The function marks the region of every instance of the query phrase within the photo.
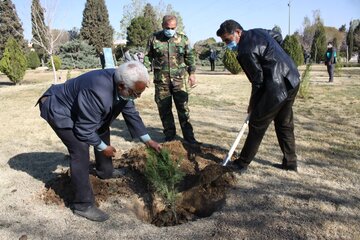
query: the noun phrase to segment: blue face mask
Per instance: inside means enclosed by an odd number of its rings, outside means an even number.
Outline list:
[[[175,35],[176,31],[175,29],[164,29],[164,35],[169,38],[171,38]]]
[[[234,41],[230,41],[232,42],[228,43],[226,47],[231,50],[234,51],[238,50],[237,49],[237,43]]]

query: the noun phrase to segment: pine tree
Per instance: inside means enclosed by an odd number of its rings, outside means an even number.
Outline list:
[[[151,4],[149,3],[147,3],[144,8],[144,18],[150,23],[152,30],[152,32],[155,32],[161,30],[159,27],[157,20],[157,16],[155,10]]]
[[[94,46],[98,55],[100,53],[104,47],[112,47],[113,41],[113,35],[114,31],[110,24],[109,20],[108,11],[104,0],[87,0],[85,6],[83,13],[82,28],[81,26],[80,32],[81,38],[88,41],[90,45]]]
[[[18,43],[19,43],[21,48],[25,50],[26,44],[23,34],[23,30],[22,25],[17,15],[15,6],[12,2],[11,0],[3,0],[1,1],[0,2],[0,59],[2,58],[6,43],[11,35]]]
[[[133,19],[132,20],[129,27],[127,29],[127,37],[128,45],[131,46],[145,48],[149,37],[153,32],[153,27],[151,26],[151,22],[148,21],[145,17],[141,16]]]
[[[285,40],[284,38],[283,47],[284,49],[294,61],[297,66],[299,66],[303,64],[304,62],[304,58],[303,51],[296,35],[292,35],[290,36],[286,36]]]
[[[27,56],[28,67],[32,69],[35,69],[40,66],[40,60],[38,54],[34,51],[30,51],[28,55]]]
[[[353,28],[354,23],[352,20],[350,23],[349,30],[347,34],[347,38],[346,40],[348,47],[348,60],[350,60],[352,56],[353,51],[354,39],[354,26]]]
[[[62,67],[66,69],[73,69],[78,68],[82,69],[91,68],[95,68],[99,66],[99,61],[96,56],[96,52],[94,47],[87,44],[86,42],[79,39],[76,39],[64,44],[59,48],[59,56],[62,61]]]
[[[25,72],[27,68],[27,62],[26,57],[23,51],[20,46],[17,42],[13,37],[10,37],[7,42],[5,47],[5,51],[4,52],[3,57],[0,62],[0,69],[10,80],[16,84],[20,82],[23,78],[25,74]]]
[[[314,38],[312,44],[311,50],[311,54],[314,58],[315,62],[319,63],[320,61],[324,61],[327,48],[325,31],[324,26],[322,23],[318,23],[316,28]]]
[[[44,10],[41,5],[39,0],[32,0],[31,11],[32,32],[33,40],[32,38],[33,46],[33,47],[43,61],[45,61],[46,56],[46,52],[45,48],[49,45],[47,36],[48,32],[47,25],[46,27],[44,16]]]

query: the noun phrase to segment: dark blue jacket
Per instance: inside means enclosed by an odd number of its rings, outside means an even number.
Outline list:
[[[102,70],[95,70],[81,75],[73,79],[67,80],[64,84],[52,85],[41,97],[48,96],[41,106],[41,115],[53,128],[72,128],[76,137],[80,140],[94,146],[100,145],[101,141],[98,131],[107,130],[111,123],[121,112],[127,125],[132,137],[139,137],[148,133],[136,109],[133,101],[128,101],[121,99],[117,100],[116,88],[114,78],[115,69],[106,69]]]
[[[279,43],[281,42],[281,36],[277,36],[280,34],[274,34],[270,31],[262,29],[251,29],[253,30],[243,31],[238,46],[238,61],[252,85],[252,90],[250,100],[250,107],[254,112],[251,113],[252,117],[260,118],[264,117],[288,98],[288,92],[298,86],[300,82],[300,75],[294,62],[288,54],[284,51]]]

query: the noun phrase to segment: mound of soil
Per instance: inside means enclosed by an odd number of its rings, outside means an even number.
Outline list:
[[[133,211],[140,219],[158,226],[171,226],[209,216],[215,211],[219,210],[225,202],[226,198],[226,190],[233,185],[235,180],[234,176],[229,169],[221,166],[221,162],[226,154],[226,151],[218,147],[204,144],[199,146],[195,146],[187,145],[179,141],[163,143],[163,147],[169,150],[172,159],[183,159],[180,163],[180,167],[186,174],[182,182],[177,187],[179,191],[179,196],[176,206],[176,214],[162,203],[161,199],[147,181],[144,175],[144,171],[146,160],[146,151],[145,147],[134,148],[125,153],[119,158],[114,160],[114,166],[117,168],[127,168],[126,176],[115,179],[102,180],[93,175],[90,175],[90,180],[92,184],[97,205],[110,199],[115,202],[117,198],[124,198],[129,200],[129,209]],[[56,178],[45,184],[46,188],[41,197],[46,203],[62,205],[68,206],[73,196],[70,183],[70,177],[68,173],[62,173]]]

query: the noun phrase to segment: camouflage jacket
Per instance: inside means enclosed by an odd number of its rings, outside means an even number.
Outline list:
[[[164,35],[163,30],[155,33],[149,38],[147,46],[145,64],[148,68],[151,63],[154,70],[154,82],[180,81],[183,80],[187,70],[189,74],[195,72],[195,56],[193,51],[190,46],[187,36],[181,33],[177,32],[173,38],[169,38]]]

